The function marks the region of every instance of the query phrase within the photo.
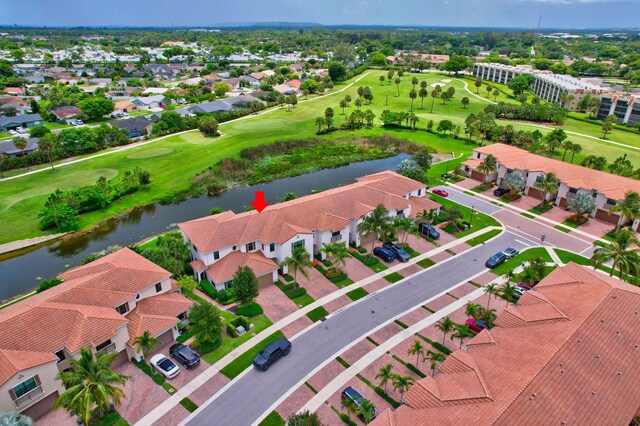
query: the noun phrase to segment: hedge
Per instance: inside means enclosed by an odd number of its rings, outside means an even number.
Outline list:
[[[348,276],[346,273],[342,273],[342,274],[329,279],[334,284],[345,280],[349,277]]]
[[[452,353],[452,352],[450,349],[443,345],[438,342],[434,341],[430,344],[440,351],[448,355]]]
[[[192,413],[198,409],[198,405],[191,400],[187,397],[186,397],[179,401],[181,405],[190,412]]]
[[[294,280],[294,276],[293,278],[290,274],[286,274],[282,276],[284,277],[283,278],[288,282],[290,282]]]
[[[408,369],[412,371],[420,377],[423,378],[427,376],[422,372],[415,366],[411,363],[406,363],[405,365]]]
[[[200,290],[208,296],[215,300],[218,294],[218,292],[212,284],[207,280],[204,280],[200,281],[199,286]]]
[[[396,409],[402,405],[398,402],[385,392],[384,389],[381,388],[377,386],[375,387],[374,388],[375,392],[389,403],[395,409]]]
[[[159,374],[154,374],[152,378],[155,383],[159,385],[163,385],[166,381],[166,379],[163,375]]]
[[[300,288],[286,292],[286,294],[290,299],[294,299],[296,298],[304,295],[308,293],[307,292],[305,288],[300,287]]]
[[[237,307],[236,313],[237,315],[241,315],[247,317],[253,317],[259,315],[263,313],[263,308],[257,303],[254,302],[241,307]]]
[[[344,413],[339,413],[339,416],[343,422],[350,426],[357,426],[357,423],[350,419],[348,415]]]
[[[153,371],[150,365],[148,364],[143,360],[139,361],[135,360],[135,358],[130,359],[134,364],[135,365],[146,374],[152,377],[153,375]]]

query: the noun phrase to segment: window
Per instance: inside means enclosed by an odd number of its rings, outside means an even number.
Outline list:
[[[97,346],[96,347],[96,351],[98,351],[98,352],[104,349],[110,345],[112,343],[110,339],[102,343]]]
[[[404,211],[402,210],[398,210],[397,212],[397,216],[404,216]]]
[[[123,315],[129,311],[129,307],[128,302],[125,302],[125,303],[117,307],[116,306],[116,310],[119,314]]]
[[[270,252],[276,251],[275,250],[275,243],[271,243],[269,246]]]
[[[197,253],[198,251],[197,247],[194,245],[192,245],[194,251]]]
[[[575,188],[570,188],[568,192],[572,194],[577,194],[577,189]]]
[[[420,188],[418,191],[418,196],[421,196],[422,195],[422,191]]]
[[[39,386],[36,380],[36,377],[32,377],[14,387],[13,389],[16,399],[26,394]]]
[[[304,240],[300,240],[293,243],[292,244],[292,250],[296,248],[295,247],[301,246],[304,247]]]
[[[535,182],[538,183],[542,183],[544,181],[544,177],[542,175],[538,175],[536,178]]]
[[[162,290],[162,283],[156,283],[155,286],[156,293],[160,293]]]
[[[213,251],[213,256],[214,260],[218,260],[220,257],[219,251],[215,251],[214,253]]]
[[[184,313],[180,313],[177,317],[180,321],[183,321],[187,319],[187,315],[186,312],[182,312]]]
[[[255,242],[251,242],[251,243],[246,244],[246,250],[247,252],[254,251],[255,249]]]
[[[61,362],[65,360],[66,358],[65,354],[63,349],[60,350],[54,353],[58,358],[59,359],[58,362]]]

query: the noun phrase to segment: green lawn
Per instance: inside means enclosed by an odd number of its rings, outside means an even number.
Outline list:
[[[590,265],[589,259],[579,254],[572,252],[560,249],[553,249],[563,263],[567,263],[572,262],[582,265]]]
[[[239,375],[244,370],[252,365],[253,358],[267,345],[281,338],[285,337],[281,331],[277,331],[263,340],[252,348],[242,354],[222,369],[221,372],[230,379],[232,379]]]
[[[405,278],[405,277],[397,272],[394,272],[390,274],[383,277],[389,282],[393,283],[397,282]]]
[[[345,294],[352,300],[355,301],[364,297],[368,295],[369,294],[365,289],[361,288],[357,288]]]
[[[516,256],[508,260],[501,265],[490,271],[499,276],[503,275],[520,265],[521,263],[529,260],[536,257],[542,257],[545,263],[553,262],[549,254],[545,248],[538,247],[534,247],[522,252]]]
[[[300,308],[306,306],[314,302],[314,300],[310,295],[306,294],[291,300]]]
[[[307,313],[307,316],[314,322],[318,321],[323,318],[327,316],[329,313],[324,307],[321,306],[314,309]]]
[[[467,240],[467,244],[474,246],[481,244],[498,235],[503,231],[500,230],[491,230],[479,236],[473,238],[469,240]]]
[[[203,355],[202,357],[207,363],[212,364],[221,359],[231,351],[262,331],[269,327],[272,323],[266,315],[262,314],[249,319],[250,322],[254,324],[254,326],[250,331],[239,337],[233,338],[223,332],[223,339],[221,344],[217,349],[210,353]],[[221,311],[223,316],[225,316],[225,311]],[[231,315],[231,319],[236,316]],[[227,320],[230,319],[225,317]]]
[[[428,258],[426,258],[417,262],[417,264],[423,268],[429,268],[429,267],[434,265],[436,262]]]
[[[483,228],[490,226],[501,226],[497,220],[476,210],[472,218],[472,208],[462,205],[443,197],[434,194],[429,198],[445,206],[457,206],[460,210],[462,214],[462,220],[469,222],[471,220],[472,227],[465,231],[460,232],[455,235],[456,238],[460,238],[475,232]]]
[[[273,411],[268,415],[260,422],[258,426],[284,426],[286,422],[285,421],[280,415],[277,411]]]

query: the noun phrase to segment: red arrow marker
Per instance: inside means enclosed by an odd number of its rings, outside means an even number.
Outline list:
[[[263,211],[270,203],[266,202],[264,199],[264,192],[262,191],[256,191],[255,196],[255,201],[251,202],[250,201],[250,205],[254,207],[259,213]]]

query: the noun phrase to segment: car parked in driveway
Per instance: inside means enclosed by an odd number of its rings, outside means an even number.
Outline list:
[[[432,193],[443,197],[448,197],[449,193],[445,190],[440,188],[436,188],[432,190]]]
[[[484,329],[488,329],[490,328],[484,320],[477,320],[477,321],[472,317],[467,319],[466,323],[471,330],[477,333],[481,332]]]
[[[176,377],[180,372],[180,368],[176,364],[163,354],[156,354],[150,360],[151,364],[156,370],[169,379]]]
[[[373,254],[386,262],[391,262],[395,259],[395,255],[392,251],[382,247],[375,247],[373,251]]]
[[[254,366],[266,372],[272,364],[281,358],[288,355],[292,346],[290,341],[285,338],[281,338],[276,341],[268,345],[263,349],[254,357],[253,362]]]
[[[503,252],[507,257],[509,259],[519,254],[519,250],[510,247],[503,251]]]
[[[485,264],[486,267],[492,269],[500,265],[506,261],[507,260],[507,256],[504,252],[500,252],[495,254],[488,259]]]
[[[509,193],[510,191],[510,189],[503,188],[499,187],[493,191],[493,194],[496,196],[501,197]]]
[[[434,240],[438,240],[440,237],[440,233],[432,226],[424,223],[420,223],[418,228],[420,235],[421,235],[425,238],[430,238]]]
[[[408,252],[403,248],[398,245],[391,242],[385,242],[382,247],[394,253],[395,257],[402,262],[407,262],[410,260],[410,256]]]
[[[200,361],[200,356],[188,346],[178,343],[170,346],[170,356],[175,359],[183,365],[186,369],[190,369],[195,367],[199,365]]]
[[[353,387],[349,386],[342,391],[342,399],[352,400],[358,407],[362,407],[362,402],[368,400]],[[371,420],[374,420],[376,417],[376,412],[375,407],[372,407],[371,412]],[[364,418],[361,413],[357,416],[364,421]]]

